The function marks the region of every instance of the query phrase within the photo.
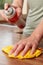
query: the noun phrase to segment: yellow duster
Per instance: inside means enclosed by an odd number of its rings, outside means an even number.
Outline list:
[[[8,53],[8,57],[21,59],[32,58],[38,57],[42,52],[42,50],[40,49],[38,49],[34,52],[35,53],[31,55],[31,53],[30,55],[31,49],[23,56],[22,57],[20,53],[22,52],[20,52],[17,56],[14,56],[14,53],[10,55],[9,56],[9,52],[13,49],[13,46],[7,46],[3,48],[2,47],[2,51],[4,51],[7,55]]]

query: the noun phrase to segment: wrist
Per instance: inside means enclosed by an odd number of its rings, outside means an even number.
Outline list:
[[[43,35],[43,18],[37,27],[32,34],[32,36],[34,36],[37,40],[39,42]]]
[[[31,36],[32,36],[36,39],[34,40],[37,40],[38,43],[41,39],[42,37],[42,31],[39,31],[37,30],[33,32]]]

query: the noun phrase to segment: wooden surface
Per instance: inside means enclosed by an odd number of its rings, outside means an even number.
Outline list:
[[[2,47],[13,44],[20,40],[22,36],[21,34],[17,33],[14,32],[16,31],[17,32],[15,28],[11,27],[6,26],[8,27],[4,26],[0,26],[0,65],[43,65],[43,54],[39,57],[38,58],[30,59],[26,59],[22,60],[9,58],[5,53],[3,53],[1,49],[2,49]],[[41,46],[43,47],[43,43]]]

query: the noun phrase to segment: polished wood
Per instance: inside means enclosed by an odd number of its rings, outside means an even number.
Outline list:
[[[38,58],[30,59],[24,59],[22,60],[10,58],[4,53],[2,52],[2,48],[8,45],[11,45],[16,43],[21,39],[22,35],[23,34],[19,32],[21,31],[17,30],[18,29],[14,27],[4,26],[0,25],[0,65],[43,65],[43,54],[39,57]],[[41,46],[43,49],[43,44]]]

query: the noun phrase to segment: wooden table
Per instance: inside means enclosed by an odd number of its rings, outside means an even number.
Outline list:
[[[22,34],[17,33],[17,31],[15,34],[16,29],[13,27],[4,26],[0,26],[0,65],[43,65],[43,54],[39,57],[38,58],[30,59],[26,59],[22,60],[9,58],[5,53],[3,53],[1,49],[2,49],[2,47],[13,44],[20,40],[22,35]],[[42,47],[43,47],[43,46],[42,45]]]

